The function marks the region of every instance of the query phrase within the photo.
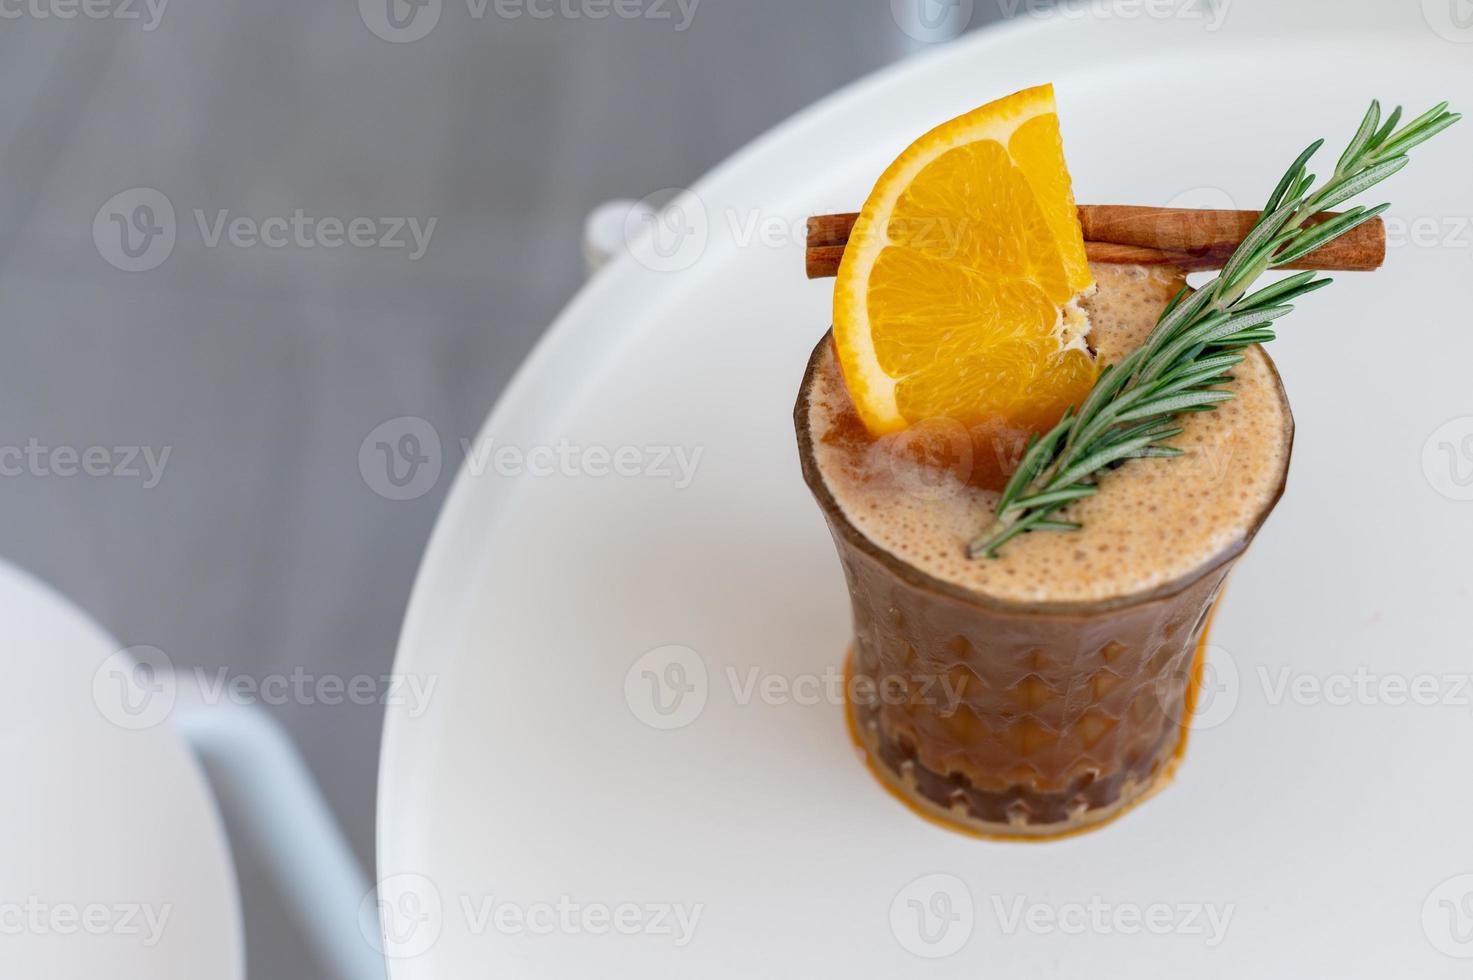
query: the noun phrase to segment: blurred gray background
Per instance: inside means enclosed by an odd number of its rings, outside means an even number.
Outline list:
[[[386,0],[202,0],[166,5],[106,0],[102,20],[53,0],[25,0],[0,9],[0,329],[5,337],[0,368],[0,553],[69,594],[124,643],[157,645],[178,664],[249,678],[386,674],[420,556],[457,461],[453,442],[473,435],[517,365],[585,276],[579,241],[583,216],[602,201],[686,185],[773,124],[853,79],[926,45],[897,26],[911,0],[711,0],[639,3],[643,18],[568,16],[609,7],[598,0],[444,0],[434,30],[412,42],[385,18]],[[371,868],[380,706],[291,702],[271,707],[297,740],[364,865]],[[402,415],[428,419],[448,442],[446,469],[431,490],[412,500],[385,499],[360,473],[359,448],[376,425]],[[249,853],[239,853],[251,977],[292,980],[322,975]],[[421,257],[408,248],[252,244],[250,228],[299,210],[313,219],[437,221]],[[135,188],[155,189],[175,210],[173,251],[159,230],[166,216]],[[240,234],[209,242],[223,215],[250,219]],[[969,27],[995,19],[1006,4],[976,2]],[[420,9],[395,0],[401,22],[436,9]],[[141,453],[164,465],[156,483]],[[915,0],[944,13],[947,0]]]

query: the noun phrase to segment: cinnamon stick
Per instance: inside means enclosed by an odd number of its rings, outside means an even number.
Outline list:
[[[1114,264],[1173,265],[1190,272],[1220,268],[1257,222],[1259,212],[1108,205],[1081,205],[1078,209],[1089,261]],[[1377,217],[1286,267],[1297,270],[1350,271],[1373,271],[1383,264],[1386,251],[1385,223]],[[858,214],[820,215],[809,219],[806,258],[809,279],[835,276]],[[1326,220],[1334,216],[1326,213],[1311,223]]]

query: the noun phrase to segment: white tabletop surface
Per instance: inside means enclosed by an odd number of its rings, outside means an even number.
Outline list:
[[[41,980],[236,980],[244,975],[238,891],[227,843],[204,777],[182,740],[163,722],[168,694],[122,647],[72,604],[27,574],[0,561],[0,675],[0,769],[7,777],[0,815],[0,976]]]
[[[397,670],[439,681],[428,712],[389,707],[380,790],[380,871],[396,928],[390,968],[396,980],[460,980],[467,977],[1025,976],[1030,977],[1465,976],[1473,953],[1473,784],[1466,777],[1473,495],[1473,331],[1469,331],[1473,126],[1465,123],[1425,149],[1383,192],[1394,203],[1390,262],[1375,276],[1350,276],[1304,303],[1273,345],[1300,423],[1289,493],[1236,575],[1214,633],[1212,692],[1180,778],[1154,801],[1100,832],[1037,847],[975,841],[920,822],[876,787],[846,741],[840,704],[811,690],[838,662],[849,633],[846,594],[826,532],[799,476],[789,413],[806,357],[828,322],[829,290],[801,279],[802,217],[855,206],[889,159],[929,125],[1028,84],[1054,80],[1077,194],[1082,201],[1256,207],[1298,150],[1316,136],[1347,141],[1372,96],[1420,109],[1473,92],[1473,29],[1455,3],[1217,3],[1167,3],[1078,5],[1075,15],[988,31],[842,92],[745,150],[680,201],[690,234],[662,252],[640,246],[605,270],[567,310],[486,425],[483,447],[575,447],[572,467],[537,476],[483,458],[460,474],[427,555],[404,628]],[[644,477],[618,477],[576,447],[639,447]],[[650,446],[702,452],[693,481],[657,472]],[[687,699],[663,715],[644,694],[649,678],[681,680]]]

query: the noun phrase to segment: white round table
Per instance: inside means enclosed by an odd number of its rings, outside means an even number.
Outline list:
[[[1289,493],[1237,572],[1213,633],[1214,700],[1175,783],[1148,804],[1098,832],[1042,846],[975,841],[919,821],[874,784],[845,737],[842,705],[823,693],[850,635],[848,600],[830,541],[799,474],[790,413],[806,358],[828,324],[832,290],[802,279],[803,217],[857,207],[885,165],[926,127],[1027,85],[1053,80],[1079,200],[1254,208],[1310,139],[1331,140],[1316,168],[1331,166],[1374,96],[1416,112],[1469,91],[1473,25],[1445,0],[1074,4],[1053,20],[1024,16],[856,84],[762,138],[679,198],[651,235],[600,272],[558,320],[492,414],[445,506],[408,610],[395,670],[438,686],[429,706],[388,708],[379,798],[379,864],[394,980],[507,976],[639,978],[789,976],[1065,977],[1460,976],[1473,956],[1473,784],[1465,778],[1468,725],[1466,653],[1473,539],[1473,398],[1466,383],[1473,338],[1459,318],[1473,298],[1467,239],[1473,126],[1466,121],[1427,147],[1369,203],[1392,200],[1396,237],[1386,270],[1352,277],[1302,303],[1273,346],[1300,424]],[[1337,692],[1360,671],[1391,681],[1346,704]],[[1429,682],[1444,701],[1412,704],[1403,689]]]
[[[28,574],[0,561],[0,677],[0,770],[7,774],[0,823],[0,976],[19,978],[108,978],[114,980],[237,980],[245,975],[239,896],[226,836],[203,775],[182,740],[149,704],[151,679],[118,644],[76,607]]]

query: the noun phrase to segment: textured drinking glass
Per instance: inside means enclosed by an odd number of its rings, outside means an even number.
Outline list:
[[[811,358],[795,411],[803,473],[831,529],[849,589],[854,622],[848,690],[870,693],[849,699],[850,726],[878,776],[918,811],[965,830],[1003,837],[1052,837],[1099,825],[1168,781],[1185,743],[1195,701],[1209,619],[1226,578],[1282,494],[1283,482],[1237,543],[1192,573],[1149,592],[1088,602],[1022,602],[999,599],[932,577],[876,545],[853,526],[836,501],[816,462],[809,421],[810,398],[828,336]]]

